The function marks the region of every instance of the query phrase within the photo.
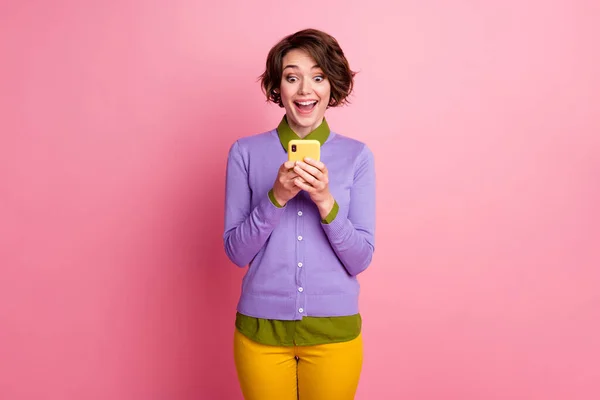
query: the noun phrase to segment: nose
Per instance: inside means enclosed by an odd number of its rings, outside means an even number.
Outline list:
[[[302,95],[310,94],[312,91],[311,83],[309,79],[302,79],[301,84],[300,82],[298,93]]]

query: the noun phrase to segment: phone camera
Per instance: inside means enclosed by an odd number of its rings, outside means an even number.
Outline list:
[[[291,147],[292,152],[296,152],[297,149],[295,144],[294,143]]]

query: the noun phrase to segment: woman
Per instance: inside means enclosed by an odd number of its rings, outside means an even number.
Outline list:
[[[365,144],[331,131],[324,116],[327,108],[343,105],[352,90],[354,74],[335,38],[321,31],[309,29],[287,36],[271,49],[261,79],[267,99],[286,109],[277,129],[237,140],[230,148],[227,165],[224,246],[229,259],[240,267],[249,266],[243,280],[234,336],[234,358],[243,396],[249,400],[345,400],[354,398],[362,366],[361,316],[358,311],[359,284],[356,277],[370,265],[374,249],[375,205],[375,176],[373,155]],[[317,139],[321,144],[321,161],[306,159],[302,162],[287,161],[287,145],[290,139]]]

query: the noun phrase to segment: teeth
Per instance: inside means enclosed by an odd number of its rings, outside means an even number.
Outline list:
[[[308,106],[306,105],[316,104],[316,101],[307,101],[303,102],[296,102],[301,105]]]

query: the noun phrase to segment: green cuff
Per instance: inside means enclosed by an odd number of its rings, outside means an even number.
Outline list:
[[[283,208],[276,200],[273,193],[273,189],[271,189],[268,193],[269,198],[274,206],[278,208]]]
[[[334,204],[332,209],[329,214],[324,218],[326,219],[322,219],[322,223],[326,224],[330,224],[336,217],[338,213],[339,209],[339,205],[338,205],[337,201],[334,200]]]

